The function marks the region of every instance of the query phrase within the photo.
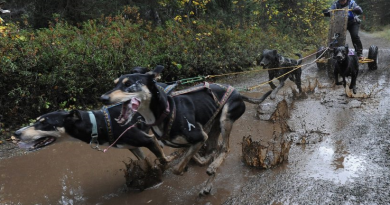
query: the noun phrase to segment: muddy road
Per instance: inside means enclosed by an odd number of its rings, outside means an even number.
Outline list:
[[[368,34],[361,32],[364,48],[374,45],[379,46],[379,69],[374,71],[369,71],[366,65],[360,65],[360,74],[357,81],[358,93],[368,94],[370,98],[348,98],[342,86],[334,86],[325,71],[318,69],[314,64],[303,68],[303,83],[307,87],[318,79],[319,86],[299,99],[293,99],[289,82],[279,93],[276,100],[267,99],[260,108],[256,105],[247,104],[247,112],[235,123],[231,137],[231,151],[218,171],[211,196],[199,198],[198,193],[207,177],[206,168],[191,163],[187,172],[180,176],[176,176],[169,170],[164,173],[163,182],[142,192],[126,189],[124,176],[125,162],[134,157],[128,150],[111,149],[106,153],[95,151],[86,144],[77,141],[56,144],[31,153],[20,152],[13,144],[6,142],[0,145],[0,204],[226,204],[390,204],[390,126],[390,87],[389,83],[390,71],[390,43],[372,37]],[[291,102],[289,109],[290,116],[287,120],[294,142],[290,150],[288,161],[275,168],[266,170],[247,167],[242,161],[241,141],[244,136],[251,136],[255,140],[268,140],[274,130],[273,123],[259,119],[259,114],[284,98]],[[267,80],[266,73],[254,73],[223,79],[237,88],[252,86]],[[270,88],[266,85],[245,95],[259,96]],[[310,63],[315,59],[306,59],[304,63]],[[165,148],[167,154],[174,150]],[[302,136],[306,138],[302,144]]]

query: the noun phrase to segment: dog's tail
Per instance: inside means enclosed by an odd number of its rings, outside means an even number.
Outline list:
[[[300,65],[302,62],[302,55],[298,53],[294,54],[296,55],[300,58],[297,60],[297,65]]]
[[[254,104],[260,104],[262,102],[271,94],[272,90],[271,90],[266,93],[260,98],[250,98],[243,95],[241,95],[242,99],[247,102]]]

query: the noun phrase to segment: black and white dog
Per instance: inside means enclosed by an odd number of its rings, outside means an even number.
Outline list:
[[[334,71],[335,83],[336,85],[340,85],[342,84],[345,88],[346,84],[346,77],[350,76],[351,78],[351,83],[349,87],[351,89],[352,89],[354,94],[356,94],[356,80],[358,75],[359,69],[359,61],[358,57],[354,51],[350,50],[349,49],[347,44],[346,46],[342,46],[334,48],[335,67]],[[339,75],[343,78],[342,82],[339,82]]]
[[[81,110],[73,110],[69,112],[61,110],[48,113],[41,116],[31,125],[21,128],[14,133],[15,137],[20,140],[19,147],[31,150],[35,150],[49,145],[56,142],[66,141],[76,139],[89,143],[94,147],[114,145],[114,147],[128,149],[139,159],[146,159],[140,147],[146,147],[160,159],[165,165],[167,162],[161,147],[154,135],[148,135],[149,127],[142,123],[137,123],[137,116],[129,123],[137,125],[126,131],[127,127],[121,126],[115,122],[115,117],[120,115],[122,107],[121,103],[116,105],[105,106],[100,110],[85,111]],[[123,132],[122,137],[115,141]]]
[[[135,126],[127,130],[128,126],[122,126],[116,122],[116,117],[120,116],[122,109],[122,104],[105,106],[100,110],[85,111],[83,110],[73,110],[69,112],[61,110],[48,113],[41,116],[31,125],[21,128],[14,133],[15,137],[20,140],[18,144],[22,148],[34,150],[47,146],[55,142],[77,139],[91,144],[92,147],[97,148],[101,146],[113,145],[117,148],[124,148],[128,149],[139,159],[145,159],[145,155],[139,147],[146,147],[158,158],[162,164],[166,165],[168,161],[165,157],[159,142],[154,135],[148,135],[150,127],[139,121],[143,121],[142,116],[138,114],[128,123]],[[158,83],[161,89],[168,93],[172,91],[176,85],[167,85],[162,83]],[[134,73],[144,73],[148,71],[145,67],[135,67],[129,72]],[[162,68],[162,66],[157,66],[157,68]],[[127,117],[125,115],[122,120]]]
[[[219,135],[222,134],[222,143],[216,158],[208,167],[207,172],[210,176],[205,188],[200,193],[209,195],[216,170],[224,160],[229,150],[229,137],[233,124],[245,111],[245,105],[244,100],[253,103],[261,103],[271,92],[266,93],[262,98],[258,99],[248,98],[239,94],[233,87],[226,85],[204,83],[184,90],[178,91],[168,95],[156,84],[155,78],[163,69],[155,69],[153,72],[145,74],[132,74],[124,75],[114,81],[116,85],[113,90],[109,91],[101,96],[103,104],[123,103],[123,111],[120,117],[127,118],[120,121],[124,122],[132,119],[135,113],[139,113],[144,117],[147,124],[151,126],[154,133],[158,139],[163,141],[166,145],[174,147],[188,147],[187,151],[180,162],[174,167],[174,173],[178,174],[182,174],[190,159],[196,155],[205,142],[215,142],[210,144],[217,145]],[[219,147],[214,147],[216,151]]]
[[[301,68],[296,69],[296,66],[299,66],[302,62],[301,58],[303,57],[299,54],[295,54],[301,59],[297,60],[286,58],[281,55],[277,53],[277,50],[272,50],[264,49],[261,55],[257,60],[258,64],[264,67],[264,69],[268,69],[269,79],[270,80],[269,84],[273,90],[270,98],[273,99],[275,98],[278,91],[283,87],[286,80],[288,78],[294,82],[297,86],[300,93],[302,92],[301,83],[301,76],[302,72]],[[279,78],[279,84],[277,88],[271,80],[278,77],[283,76]],[[288,75],[283,75],[287,73],[290,72]],[[280,69],[273,69],[274,68],[282,68]],[[292,73],[291,70],[295,70]]]

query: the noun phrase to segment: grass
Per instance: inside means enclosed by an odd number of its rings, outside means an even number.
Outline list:
[[[382,31],[378,31],[373,33],[374,36],[376,37],[383,38],[389,41],[390,41],[390,26],[385,26],[387,27],[384,27]]]

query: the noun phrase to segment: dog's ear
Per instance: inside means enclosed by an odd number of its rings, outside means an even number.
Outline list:
[[[277,50],[272,50],[272,52],[274,56],[276,61],[279,61],[279,57],[277,55]]]
[[[165,67],[161,65],[157,65],[154,70],[153,72],[155,73],[159,73],[160,74],[164,68]]]
[[[154,75],[154,77],[155,79],[160,78],[160,73],[161,75],[163,68],[164,70],[164,66],[160,65],[157,65],[154,70],[147,73],[148,74]]]
[[[69,117],[74,121],[83,120],[80,112],[78,111],[80,110],[72,110],[71,112],[70,110]]]

